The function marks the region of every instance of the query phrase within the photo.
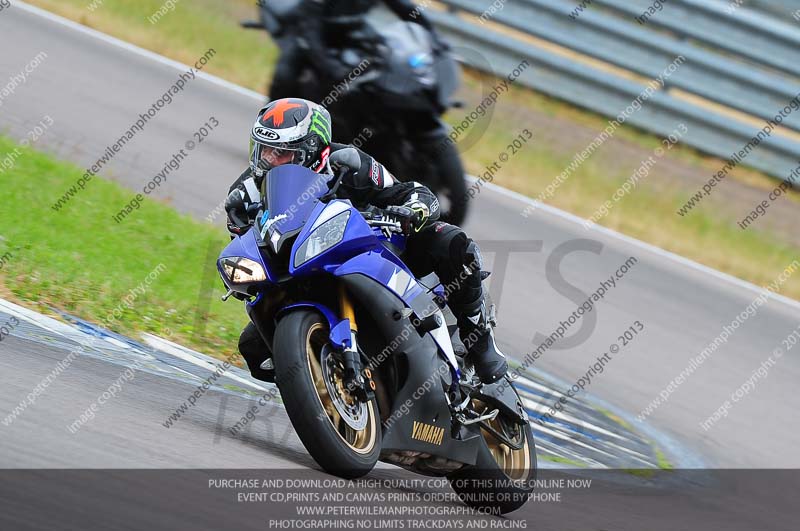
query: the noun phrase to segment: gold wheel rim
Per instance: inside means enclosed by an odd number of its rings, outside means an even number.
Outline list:
[[[520,427],[516,438],[511,440],[516,444],[522,443],[522,448],[515,450],[500,441],[487,430],[481,427],[481,431],[490,453],[501,471],[510,479],[514,481],[522,481],[527,480],[530,470],[530,449],[524,427]],[[485,422],[493,429],[508,436],[498,415],[495,419]],[[473,404],[475,411],[481,411],[483,415],[489,408],[483,403],[474,399]]]
[[[353,451],[360,454],[367,454],[372,451],[377,441],[377,424],[373,401],[367,402],[367,410],[368,418],[366,426],[361,430],[355,430],[346,423],[335,406],[326,386],[320,360],[322,348],[328,341],[326,330],[322,323],[316,323],[309,328],[306,340],[306,355],[308,366],[316,392],[316,396],[334,430],[342,441]],[[344,384],[337,379],[336,388],[344,390]],[[352,400],[350,396],[341,396],[342,400]]]

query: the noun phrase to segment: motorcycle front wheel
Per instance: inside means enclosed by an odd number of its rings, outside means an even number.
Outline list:
[[[381,446],[380,416],[376,401],[362,402],[348,392],[342,380],[342,366],[335,358],[332,349],[325,348],[329,340],[328,323],[315,311],[297,310],[282,318],[276,328],[274,339],[275,380],[280,392],[288,415],[301,441],[310,454],[325,471],[346,479],[361,477],[371,471],[379,457]]]

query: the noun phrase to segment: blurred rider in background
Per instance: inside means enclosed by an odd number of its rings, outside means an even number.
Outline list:
[[[282,53],[277,63],[269,93],[270,101],[305,93],[299,86],[299,75],[306,66],[310,66],[330,80],[337,81],[345,78],[350,69],[329,53],[329,49],[342,47],[346,43],[356,41],[364,47],[376,46],[382,40],[366,22],[366,15],[374,5],[383,3],[402,20],[417,23],[429,31],[437,49],[447,49],[447,46],[423,12],[424,8],[419,7],[409,0],[301,0],[289,16],[280,37]]]

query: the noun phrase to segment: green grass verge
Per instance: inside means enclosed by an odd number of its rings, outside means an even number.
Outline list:
[[[0,256],[10,256],[0,271],[0,279],[13,298],[44,307],[51,305],[96,323],[109,323],[112,330],[134,337],[136,331],[148,331],[223,359],[235,351],[238,334],[248,318],[237,301],[220,302],[221,282],[214,271],[214,260],[208,261],[209,249],[215,256],[228,242],[226,231],[179,214],[169,206],[149,199],[118,226],[111,220],[117,205],[130,201],[132,193],[113,182],[98,179],[72,199],[65,209],[56,213],[41,196],[41,190],[65,190],[80,178],[84,170],[41,153],[21,147],[0,135],[0,153],[4,154],[17,148],[21,153],[13,168],[3,174],[0,192]],[[144,295],[137,295],[130,308],[122,301],[161,265],[165,268],[153,278]],[[204,277],[212,281],[211,286],[200,286]]]
[[[613,422],[619,425],[625,429],[632,433],[636,433],[637,431],[632,425],[607,409],[599,406],[595,406],[595,410],[603,414]]]
[[[542,454],[538,456],[539,459],[551,462],[564,464],[572,466],[578,468],[587,468],[586,464],[579,461],[568,458],[553,455],[549,454]]]
[[[663,451],[658,448],[655,448],[655,457],[656,455],[658,469],[635,469],[624,469],[625,472],[634,476],[647,479],[654,477],[657,471],[659,469],[664,471],[673,470],[674,466],[667,458]]]
[[[685,185],[672,184],[668,173],[658,179],[667,160],[677,161],[709,176],[723,165],[718,159],[703,156],[690,148],[678,145],[652,169],[652,176],[644,179],[598,223],[759,285],[766,285],[800,254],[800,248],[784,234],[756,228],[740,231],[733,220],[746,214],[741,204],[732,209],[717,197],[706,200],[687,217],[679,217],[674,212],[697,189],[686,190]],[[182,1],[155,25],[146,20],[163,5],[162,0],[94,0],[100,4],[90,12],[88,0],[31,0],[34,4],[146,48],[190,64],[212,46],[218,52],[206,71],[263,93],[278,51],[264,32],[240,30],[238,20],[255,17],[256,9],[250,0],[215,1],[209,0]],[[463,154],[469,171],[479,175],[533,119],[530,110],[599,132],[607,125],[606,118],[521,87],[513,87],[495,104],[495,114],[480,142]],[[588,219],[611,196],[641,163],[636,156],[623,157],[605,145],[580,166],[547,202]],[[560,135],[538,134],[535,139],[505,163],[494,182],[535,198],[571,161],[576,151],[585,148]],[[480,99],[480,86],[496,82],[482,74],[470,73],[465,77],[467,108],[452,110],[446,118],[453,123],[461,121]],[[626,125],[619,128],[614,138],[649,151],[659,145],[658,138]],[[774,181],[754,171],[739,168],[727,179],[765,190],[774,186]],[[783,285],[783,293],[800,300],[800,275]],[[784,200],[797,202],[800,194],[790,194]],[[473,207],[480,208],[479,198]],[[724,186],[737,186],[732,181]]]
[[[667,458],[663,451],[656,447],[655,454],[656,452],[657,463],[660,469],[665,470],[671,470],[675,468]]]

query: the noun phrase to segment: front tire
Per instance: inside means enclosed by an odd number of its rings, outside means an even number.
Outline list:
[[[485,441],[480,447],[475,465],[461,469],[448,476],[451,486],[465,504],[479,510],[492,514],[504,514],[519,509],[528,499],[532,493],[537,471],[537,462],[535,445],[532,430],[529,424],[518,427],[518,434],[511,441],[523,447],[516,451],[500,441],[482,427],[481,432]],[[495,431],[508,432],[508,422],[499,417],[487,423]]]
[[[274,339],[274,359],[276,379],[287,413],[301,441],[309,453],[324,470],[339,477],[350,479],[360,477],[372,470],[379,457],[381,446],[380,418],[377,404],[374,399],[365,404],[354,403],[355,398],[348,394],[340,380],[336,381],[336,364],[330,359],[331,349],[322,349],[328,342],[328,323],[316,312],[308,310],[299,310],[291,313],[281,319],[276,328]],[[348,405],[358,411],[366,421],[364,428],[358,431],[349,425],[336,406],[336,400],[343,407]],[[330,394],[330,389],[338,390],[335,396]],[[323,364],[333,369],[323,371]],[[326,374],[329,381],[326,385]]]

